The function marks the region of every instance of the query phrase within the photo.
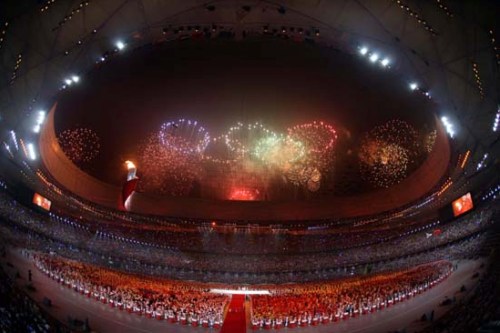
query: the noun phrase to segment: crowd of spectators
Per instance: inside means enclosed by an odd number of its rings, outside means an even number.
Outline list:
[[[458,333],[481,332],[497,332],[500,319],[500,265],[497,264],[500,259],[500,231],[493,238],[489,239],[491,253],[489,262],[483,270],[472,275],[470,279],[479,279],[478,284],[471,290],[467,296],[462,299],[441,317],[419,333]],[[489,330],[487,327],[489,323],[493,323],[494,329]],[[478,330],[478,328],[485,326],[485,330]]]
[[[385,270],[399,266],[406,267],[431,261],[436,258],[451,259],[476,252],[487,229],[492,222],[490,213],[482,210],[440,227],[440,234],[429,237],[427,230],[420,230],[386,242],[340,250],[308,253],[244,255],[208,253],[155,246],[135,240],[136,232],[127,236],[113,233],[113,229],[104,231],[92,230],[89,226],[70,220],[51,218],[32,211],[4,195],[0,195],[0,215],[4,218],[0,227],[5,230],[4,237],[16,233],[9,238],[37,250],[56,253],[77,260],[116,268],[131,272],[146,272],[152,275],[173,278],[206,281],[258,283],[273,282],[296,282],[329,279]],[[183,239],[183,233],[172,237]]]
[[[225,309],[229,300],[229,296],[220,294],[210,293],[206,286],[194,283],[178,282],[141,277],[101,268],[53,256],[41,254],[33,255],[36,267],[51,278],[85,296],[125,311],[146,317],[189,325],[219,328],[222,323]]]
[[[275,328],[314,325],[347,319],[351,317],[369,314],[410,298],[434,286],[448,276],[452,270],[452,264],[446,261],[440,261],[419,266],[406,270],[380,274],[373,276],[361,278],[360,277],[332,282],[286,286],[273,290],[271,295],[262,295],[252,296],[252,325],[253,329],[262,328]]]

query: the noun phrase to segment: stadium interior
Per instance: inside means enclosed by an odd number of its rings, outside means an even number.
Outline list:
[[[178,0],[8,0],[0,2],[0,327],[1,332],[206,332],[235,333],[267,331],[396,333],[500,332],[500,142],[500,52],[497,1],[407,0],[295,0],[271,1],[220,0],[208,1]]]

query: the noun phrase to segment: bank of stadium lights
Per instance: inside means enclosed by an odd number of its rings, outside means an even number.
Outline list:
[[[115,43],[116,48],[120,51],[124,49],[126,45],[123,41],[119,40]]]
[[[482,100],[484,97],[484,92],[483,90],[481,76],[480,78],[478,65],[475,61],[471,61],[472,63],[472,68],[476,82],[477,87],[479,91],[481,98]]]
[[[500,106],[499,104],[495,117],[492,128],[493,132],[496,132],[498,129],[500,121]]]
[[[39,110],[37,116],[36,123],[33,129],[34,133],[39,133],[42,125],[45,119],[46,113],[45,111],[41,110]]]
[[[406,4],[400,0],[394,0],[399,6],[402,10],[406,12],[409,16],[416,20],[418,24],[419,24],[427,31],[433,35],[438,35],[437,31],[435,31],[433,27],[429,25],[427,21],[420,16],[417,12],[412,9]]]
[[[488,157],[488,153],[485,153],[482,158],[480,162],[477,165],[476,171],[480,171],[479,170],[486,166],[486,161]]]
[[[40,9],[40,13],[47,12],[50,7],[57,1],[55,0],[49,0],[45,2]]]
[[[8,153],[11,158],[14,158],[14,156],[9,145],[9,143],[8,145],[5,141],[4,143],[3,141],[4,147]]]
[[[373,53],[369,56],[369,60],[373,63],[374,63],[379,59],[379,55],[377,53]]]
[[[446,131],[452,139],[454,137],[455,133],[454,126],[446,116],[442,116],[441,119],[442,122],[444,126]]]
[[[11,86],[13,84],[17,77],[17,74],[21,65],[22,61],[22,53],[19,53],[17,58],[16,63],[14,67],[10,82]]]
[[[80,77],[76,75],[72,75],[64,79],[64,83],[66,83],[61,87],[64,89],[65,89],[73,84],[76,84],[80,82]]]
[[[6,22],[2,25],[1,29],[3,29],[0,32],[0,48],[1,48],[3,43],[5,39],[5,36],[7,32],[7,27],[8,29],[9,24],[10,23]]]
[[[18,142],[17,137],[15,131],[11,130],[10,133],[11,139],[13,143],[15,148],[17,149],[15,150],[19,150]]]
[[[482,196],[482,199],[483,201],[489,199],[489,198],[496,199],[498,193],[500,193],[500,185],[495,185],[497,186],[492,187],[486,194]]]
[[[430,92],[425,90],[425,89],[420,88],[419,84],[418,83],[413,81],[408,84],[409,89],[412,91],[416,91],[422,94],[429,99],[431,99],[432,98]]]
[[[442,0],[436,0],[438,7],[446,13],[446,15],[450,17],[451,18],[453,18],[454,15],[453,14],[449,9],[443,2]]]
[[[365,46],[361,46],[358,51],[361,56],[367,56],[370,62],[373,63],[378,63],[383,67],[387,67],[390,65],[390,61],[388,57],[383,57],[383,58],[376,52],[370,52],[370,50]]]
[[[37,156],[36,155],[35,148],[33,143],[29,143],[26,145],[27,149],[27,156],[31,161],[36,160]]]
[[[496,46],[496,41],[493,30],[494,29],[490,29],[489,32],[490,39],[495,56],[496,57],[497,65],[500,65],[500,51],[499,53],[500,48]]]
[[[58,22],[57,26],[53,27],[51,31],[55,31],[59,29],[69,21],[77,14],[83,11],[84,7],[88,6],[90,4],[90,0],[80,2],[76,7],[73,7],[73,8],[69,14],[65,16],[62,20]]]

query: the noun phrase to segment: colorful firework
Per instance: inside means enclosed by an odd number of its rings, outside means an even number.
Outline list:
[[[176,121],[170,121],[163,123],[159,132],[158,131],[159,140],[166,148],[173,149],[182,153],[192,154],[203,153],[210,141],[210,136],[203,126],[202,126],[196,121],[185,119],[180,119]]]
[[[361,143],[359,156],[360,162],[360,170],[364,179],[368,181],[377,187],[388,187],[394,184],[398,183],[406,177],[410,166],[414,162],[418,152],[417,132],[406,122],[399,120],[392,120],[382,125],[376,127],[364,136]]]
[[[317,183],[319,187],[322,176],[321,172],[317,168],[300,165],[295,165],[285,171],[285,176],[288,181],[294,185],[299,186],[308,186],[309,182]]]
[[[334,154],[335,145],[338,137],[336,131],[332,125],[323,121],[313,121],[313,122],[297,125],[288,129],[288,136],[292,139],[302,143],[305,147],[307,154],[307,164],[323,171],[331,170]]]
[[[418,136],[417,132],[411,125],[404,121],[398,119],[394,119],[389,121],[382,125],[376,127],[370,132],[370,136],[378,140],[383,141],[387,143],[393,143],[397,144],[408,151],[408,155],[411,157],[415,157],[419,153],[419,149]]]
[[[333,149],[337,139],[337,135],[336,131],[332,125],[322,121],[313,121],[313,122],[297,125],[288,129],[288,133],[290,137],[299,141],[302,142],[310,153],[322,154]]]
[[[100,140],[97,134],[92,129],[86,128],[77,128],[73,129],[68,129],[60,133],[57,139],[60,146],[66,156],[73,162],[77,164],[82,164],[89,163],[97,157],[100,151]]]
[[[171,195],[189,195],[197,183],[209,183],[214,189],[219,188],[224,198],[233,198],[252,197],[235,190],[234,195],[228,189],[257,189],[262,193],[266,193],[268,187],[277,182],[286,182],[313,192],[318,191],[325,180],[330,181],[334,164],[335,151],[338,137],[337,132],[331,124],[323,121],[314,121],[289,128],[286,133],[274,132],[259,122],[248,124],[238,123],[221,136],[211,139],[206,130],[196,121],[182,119],[164,123],[159,131],[152,134],[142,148],[138,159],[141,166],[142,190]],[[363,178],[377,187],[388,187],[404,179],[428,145],[407,122],[399,120],[392,120],[368,132],[361,142],[359,154],[360,168]],[[432,132],[428,137],[431,142]]]
[[[141,182],[139,183],[142,190],[150,192],[175,196],[181,196],[188,195],[192,189],[196,180],[200,177],[201,170],[201,154],[191,150],[179,149],[180,146],[166,145],[162,142],[158,133],[153,133],[141,147],[138,160],[141,167]]]
[[[301,160],[305,157],[306,153],[304,145],[300,142],[291,138],[273,134],[262,138],[257,141],[254,148],[252,150],[252,155],[269,166],[281,168],[287,168],[291,165]]]
[[[223,134],[221,136],[213,138],[212,139],[203,153],[202,157],[204,161],[208,161],[217,165],[230,165],[235,163],[243,157],[230,149],[229,149],[226,143],[226,138]]]
[[[278,137],[279,135],[265,127],[262,123],[256,122],[252,124],[244,124],[240,122],[233,126],[232,126],[224,136],[225,142],[229,150],[243,156],[249,154],[255,142],[264,138],[269,137]]]

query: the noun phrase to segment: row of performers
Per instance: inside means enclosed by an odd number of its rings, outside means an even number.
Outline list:
[[[37,268],[54,280],[63,285],[89,298],[92,298],[104,304],[108,304],[111,307],[144,317],[167,321],[171,323],[179,323],[183,325],[190,325],[196,327],[198,326],[208,328],[221,328],[223,320],[222,314],[208,315],[202,315],[194,313],[175,312],[171,309],[166,309],[162,306],[155,307],[151,306],[144,306],[139,302],[127,301],[123,302],[113,297],[106,288],[100,287],[101,288],[91,287],[87,284],[63,277],[61,275],[52,272],[43,266],[36,263]]]
[[[432,281],[424,283],[408,291],[396,293],[384,300],[379,298],[374,302],[359,304],[358,306],[348,305],[342,309],[338,309],[337,313],[323,314],[317,313],[313,315],[307,313],[297,316],[289,316],[273,318],[265,317],[258,318],[253,315],[251,321],[253,329],[277,329],[285,327],[294,328],[300,326],[315,326],[321,324],[327,324],[333,322],[337,322],[362,315],[366,315],[387,308],[411,298],[433,287],[448,277],[451,272],[449,272]]]

